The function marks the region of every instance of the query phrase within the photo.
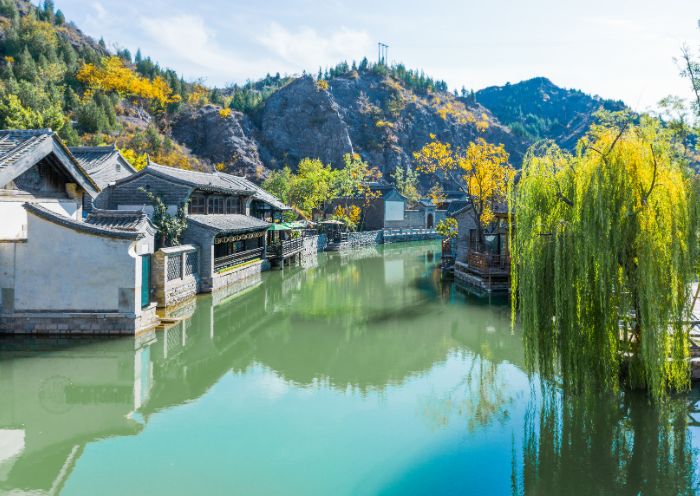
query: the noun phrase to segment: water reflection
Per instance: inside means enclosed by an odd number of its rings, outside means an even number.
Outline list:
[[[148,402],[152,383],[152,366],[149,343],[138,342],[135,350],[135,340],[103,341],[100,347],[91,346],[89,341],[81,340],[49,339],[19,340],[2,340],[0,361],[0,492],[21,488],[55,493],[60,489],[86,443],[102,437],[138,434],[144,426],[134,418],[134,413]]]
[[[680,406],[654,431],[652,409],[632,396],[613,402],[594,402],[594,411],[554,391],[549,398],[530,397],[519,335],[510,329],[508,306],[465,295],[442,281],[434,266],[439,262],[439,244],[392,245],[345,254],[326,255],[306,269],[286,268],[246,282],[232,292],[201,298],[173,313],[184,320],[169,329],[134,339],[104,340],[0,340],[0,493],[20,489],[37,493],[81,494],[99,489],[104,494],[124,492],[158,478],[158,485],[148,493],[191,493],[191,466],[206,460],[208,493],[394,494],[460,492],[548,494],[587,487],[615,490],[632,481],[641,492],[659,488],[639,478],[652,472],[677,493],[690,492],[695,476],[690,469],[698,459],[682,436],[690,436],[679,418],[690,411]],[[632,442],[636,438],[648,439],[642,449]],[[270,466],[277,470],[277,478],[266,477]],[[309,465],[324,476],[308,474]]]
[[[677,495],[698,494],[698,451],[693,446],[689,426],[700,427],[700,395],[697,389],[689,395],[673,398],[662,404],[651,405],[644,392],[630,392],[618,395],[598,394],[571,395],[551,386],[545,388],[541,398],[532,400],[524,430],[523,455],[521,469],[514,469],[514,493],[530,495],[562,494]]]

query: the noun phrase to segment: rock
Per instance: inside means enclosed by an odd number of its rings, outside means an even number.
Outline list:
[[[354,151],[346,123],[340,114],[341,110],[329,92],[319,88],[311,77],[303,77],[294,81],[270,96],[265,103],[260,116],[260,134],[261,142],[270,154],[268,166],[278,168],[287,165],[294,166],[303,158],[317,158],[338,168],[343,162],[343,155]]]
[[[256,141],[251,137],[251,125],[242,113],[234,111],[227,117],[220,116],[220,107],[212,105],[207,105],[200,108],[187,108],[180,112],[172,124],[172,134],[175,139],[189,148],[193,153],[214,163],[224,163],[228,172],[251,177],[257,177],[261,175],[263,166]]]

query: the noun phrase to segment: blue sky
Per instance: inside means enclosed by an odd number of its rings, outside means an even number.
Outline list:
[[[315,73],[319,66],[330,66],[343,59],[376,58],[378,40],[389,44],[389,60],[402,62],[448,82],[451,88],[478,88],[540,76],[549,77],[554,83],[610,98],[622,99],[638,111],[652,107],[660,98],[672,93],[687,97],[690,93],[673,60],[684,42],[694,48],[700,46],[700,2],[696,0],[508,0],[357,1],[341,0],[188,1],[182,0],[54,0],[67,17],[93,37],[103,36],[108,45],[141,51],[192,80],[202,78],[210,85],[223,85],[276,72],[294,74],[305,70]]]

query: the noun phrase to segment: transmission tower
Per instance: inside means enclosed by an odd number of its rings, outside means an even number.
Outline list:
[[[378,64],[382,64],[385,65],[387,64],[388,56],[388,51],[389,45],[385,44],[381,42],[378,42]]]

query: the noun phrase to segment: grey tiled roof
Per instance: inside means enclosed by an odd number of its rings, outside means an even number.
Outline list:
[[[245,178],[225,173],[217,172],[210,173],[186,170],[173,167],[164,166],[151,162],[145,170],[197,188],[227,193],[252,195],[256,199],[263,201],[280,210],[289,210],[290,208],[274,196]]]
[[[238,214],[220,214],[200,215],[188,215],[188,222],[193,222],[217,232],[245,232],[262,230],[268,228],[270,224],[257,218]]]
[[[91,225],[113,230],[133,232],[140,232],[152,226],[146,213],[141,210],[110,210],[94,209],[84,221]]]
[[[471,204],[466,200],[456,200],[450,202],[446,211],[446,216],[451,216],[456,214],[462,211]]]
[[[24,208],[35,215],[55,224],[80,232],[100,236],[122,239],[139,239],[146,234],[146,229],[136,230],[124,230],[92,224],[78,220],[53,212],[38,204],[30,203],[25,203]]]
[[[136,172],[126,160],[122,158],[118,149],[113,145],[109,146],[83,147],[70,147],[69,150],[102,190],[111,183],[128,176],[135,174]]]
[[[0,168],[4,168],[13,164],[39,147],[40,145],[48,140],[52,139],[53,133],[50,129],[39,129],[37,130],[0,130]]]
[[[35,164],[28,162],[29,157],[38,162],[52,153],[59,159],[75,180],[89,192],[92,196],[96,195],[100,188],[70,151],[51,129],[36,129],[32,130],[0,130],[0,185],[4,185]]]
[[[452,201],[448,207],[446,214],[448,216],[454,216],[459,214],[465,211],[471,206],[471,202],[467,201]],[[492,207],[493,213],[499,215],[504,215],[508,213],[508,204],[505,202],[498,202]]]
[[[249,188],[247,184],[240,178],[226,174],[216,173],[209,173],[186,170],[173,167],[164,166],[151,162],[145,170],[156,174],[193,187],[215,191],[230,193],[247,194],[253,194],[255,191]]]
[[[291,210],[291,207],[285,204],[276,197],[253,183],[247,179],[241,177],[237,177],[237,179],[244,181],[249,187],[255,191],[254,198],[265,202],[269,204],[274,208],[280,210]],[[235,175],[230,177],[236,177]]]

